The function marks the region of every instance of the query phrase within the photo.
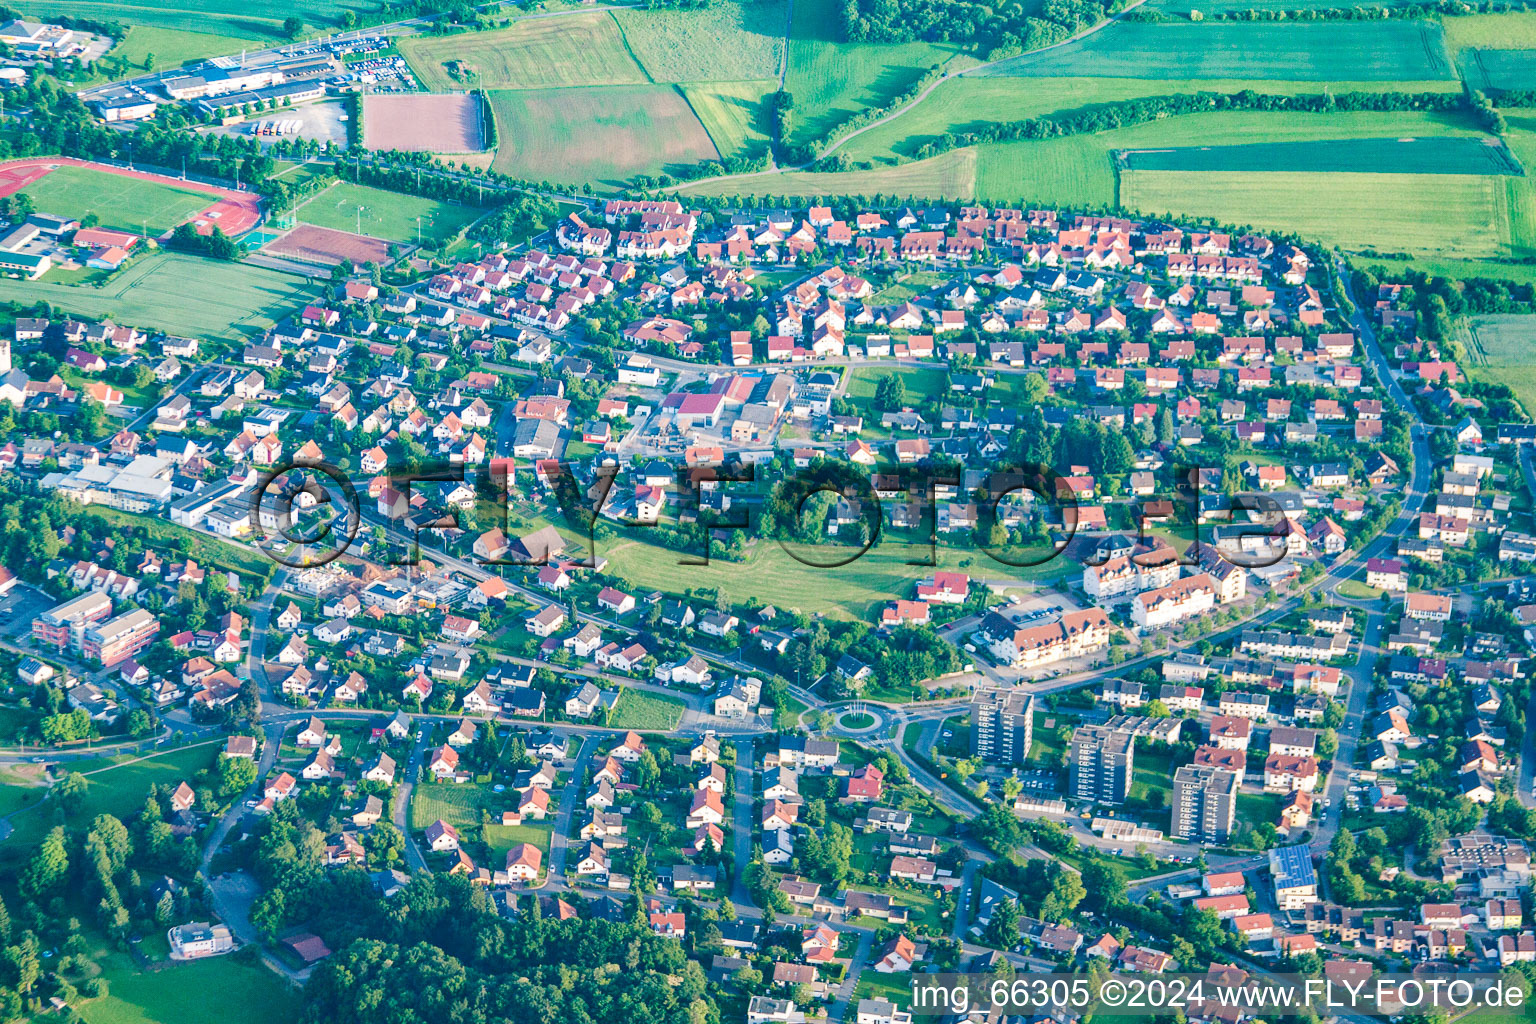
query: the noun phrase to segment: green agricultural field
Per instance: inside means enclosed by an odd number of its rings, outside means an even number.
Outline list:
[[[1493,176],[1210,172],[1142,171],[1121,175],[1120,200],[1127,209],[1213,217],[1223,222],[1273,230],[1287,230],[1330,244],[1467,257],[1495,257],[1507,251],[1511,238],[1508,198],[1503,179]]]
[[[899,166],[847,172],[793,172],[723,180],[706,179],[683,186],[680,190],[691,194],[729,196],[770,195],[788,197],[823,197],[832,195],[873,196],[877,194],[919,198],[970,198],[977,193],[977,162],[975,149],[960,149],[925,160],[908,162]]]
[[[359,233],[390,241],[411,242],[416,241],[419,216],[422,237],[440,240],[449,239],[486,212],[476,207],[460,206],[346,182],[337,182],[301,206],[296,213],[300,222],[343,231]]]
[[[620,694],[609,715],[607,724],[613,728],[669,732],[675,730],[681,721],[686,705],[675,697],[626,688]]]
[[[907,90],[932,65],[939,64],[956,71],[975,64],[975,59],[962,53],[959,44],[935,44],[920,42],[905,44],[852,44],[844,41],[840,20],[840,4],[832,0],[801,0],[794,5],[785,87],[796,99],[791,132],[793,142],[806,142],[823,137],[830,129],[869,107],[883,107]]]
[[[719,157],[714,143],[680,91],[674,85],[613,88],[576,88],[493,92],[491,96],[500,142],[493,165],[494,170],[533,180],[572,183],[594,182],[616,187],[635,174],[658,174]]]
[[[770,140],[770,126],[765,97],[776,89],[776,81],[754,81],[688,85],[682,87],[684,96],[703,125],[721,157],[766,151]]]
[[[1456,75],[1438,23],[1397,21],[1148,23],[1123,21],[1059,49],[1024,55],[976,73],[985,76],[1076,76],[1185,79],[1218,78],[1286,79],[1325,81],[1337,80],[1345,67],[1351,79],[1386,81],[1452,79]]]
[[[1522,11],[1443,18],[1445,43],[1453,54],[1466,49],[1536,49],[1536,12]]]
[[[288,39],[282,28],[285,19],[293,15],[302,19],[310,30],[336,30],[342,12],[349,9],[360,15],[376,9],[378,4],[372,0],[266,0],[258,5],[239,0],[138,0],[131,6],[94,0],[25,0],[15,6],[22,11],[44,17],[62,15],[108,21],[130,21],[136,25],[259,40],[267,45]]]
[[[628,84],[645,83],[647,77],[628,51],[614,18],[608,12],[584,12],[558,17],[521,20],[504,29],[468,34],[402,37],[397,46],[428,90],[435,91],[480,87],[487,89],[538,89],[561,86]]]
[[[1491,91],[1529,88],[1536,80],[1536,49],[1479,49],[1463,49],[1458,56],[1458,63],[1463,75],[1473,88]]]
[[[216,202],[216,197],[192,188],[140,179],[82,167],[65,165],[49,173],[24,189],[37,210],[80,218],[95,213],[102,227],[139,233],[147,229],[152,234],[159,234]]]
[[[1284,171],[1346,172],[1367,171],[1380,173],[1520,175],[1524,172],[1510,151],[1496,140],[1467,137],[1436,137],[1419,139],[1394,138],[1300,142],[1258,143],[1248,145],[1183,147],[1129,150],[1121,153],[1121,166],[1132,171]]]
[[[1025,197],[1032,201],[1093,205],[1114,205],[1116,180],[1111,155],[1116,150],[1189,146],[1213,146],[1312,141],[1316,139],[1391,138],[1454,135],[1482,136],[1465,115],[1409,112],[1312,114],[1281,112],[1224,112],[1176,117],[1114,131],[1045,140],[980,145],[976,192],[982,199],[1013,202]]]
[[[300,1015],[299,993],[277,974],[239,954],[177,964],[153,972],[139,971],[127,954],[112,954],[103,960],[103,976],[108,984],[108,995],[82,1004],[79,1015],[88,1024],[159,1024],[173,1020],[181,1024],[263,1024],[274,1019],[293,1020]]]
[[[0,278],[0,301],[48,302],[58,311],[93,317],[115,316],[127,323],[180,335],[210,338],[246,337],[269,327],[318,295],[319,287],[301,278],[252,265],[214,261],[175,253],[162,253],[140,258],[97,288]]]
[[[1487,315],[1470,318],[1460,329],[1459,337],[1468,355],[1469,371],[1474,378],[1490,383],[1506,383],[1512,387],[1528,412],[1536,407],[1536,315],[1513,315]]]
[[[977,132],[996,122],[1006,122],[1137,98],[1201,92],[1233,93],[1245,89],[1271,94],[1310,94],[1328,90],[1336,94],[1357,91],[1459,91],[1459,83],[1448,81],[1404,82],[1334,82],[1219,79],[1187,80],[1065,77],[1053,78],[975,77],[968,75],[947,79],[919,103],[908,108],[897,117],[852,137],[838,150],[856,164],[864,161],[893,162],[898,158],[911,158],[926,144],[947,133]]]
[[[684,10],[631,8],[613,12],[631,53],[654,83],[730,81],[777,78],[782,67],[788,14],[788,0],[741,0]]]

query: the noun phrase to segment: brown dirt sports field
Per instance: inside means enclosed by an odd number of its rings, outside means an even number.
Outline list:
[[[358,265],[371,261],[381,264],[389,262],[389,242],[368,236],[305,224],[301,224],[289,233],[263,247],[262,251],[275,256],[289,256],[300,260],[334,266],[348,259]]]
[[[363,142],[366,149],[455,154],[481,152],[485,147],[480,101],[472,93],[448,94],[385,94],[365,96],[363,100]]]

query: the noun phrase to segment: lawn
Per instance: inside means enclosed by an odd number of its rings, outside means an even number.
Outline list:
[[[616,21],[608,12],[579,12],[567,16],[521,20],[506,28],[477,33],[436,36],[427,35],[402,37],[397,42],[400,51],[429,91],[446,91],[473,86],[488,89],[537,89],[561,86],[639,84],[647,81],[646,75],[628,51]]]
[[[1536,341],[1536,315],[1483,315],[1469,318],[1459,330],[1459,336],[1469,356],[1467,369],[1474,378],[1491,383],[1507,383],[1513,388],[1528,412],[1536,407]]]
[[[613,13],[631,53],[653,82],[664,83],[720,81],[733,82],[778,77],[783,60],[789,0],[741,0],[729,3],[713,3],[687,10],[628,8]]]
[[[498,810],[502,807],[514,807],[518,795],[510,790],[502,794],[495,794],[490,787],[471,783],[464,784],[425,782],[412,788],[409,820],[412,830],[423,829],[439,819],[458,828],[479,825],[481,808],[492,810],[493,819],[499,818]]]
[[[912,992],[913,975],[909,973],[882,974],[866,968],[860,975],[851,999],[855,1006],[860,999],[883,999],[893,1003],[899,1008],[905,1009],[910,1007],[913,1001]]]
[[[99,814],[110,814],[126,819],[139,811],[151,786],[173,787],[213,765],[221,748],[221,740],[136,760],[119,757],[66,765],[60,771],[80,771],[87,781],[87,788],[78,811],[66,816],[56,804],[47,801],[19,814],[10,821],[16,831],[6,842],[11,845],[30,846],[41,840],[44,833],[56,824],[82,828]]]
[[[852,44],[844,41],[841,24],[841,4],[833,0],[802,0],[794,5],[785,86],[796,100],[790,140],[800,144],[821,138],[831,129],[869,107],[883,107],[910,88],[931,65],[942,64],[954,71],[977,63],[961,52],[960,44],[917,42],[901,44]]]
[[[899,377],[903,385],[907,404],[912,405],[935,400],[944,395],[947,384],[947,371],[929,367],[910,368],[856,368],[851,370],[845,396],[852,401],[870,401],[875,397],[879,381],[888,377]],[[879,422],[878,412],[871,410],[867,418]]]
[[[1274,793],[1239,793],[1237,799],[1236,820],[1255,826],[1265,823],[1275,824],[1279,822],[1280,813],[1285,797]]]
[[[33,200],[36,210],[82,218],[94,213],[99,219],[101,227],[134,232],[162,233],[215,202],[216,197],[192,188],[135,178],[83,167],[65,165],[49,173],[23,190]]]
[[[908,162],[899,166],[847,172],[795,172],[729,180],[709,179],[683,186],[680,190],[690,194],[728,196],[770,195],[786,197],[822,197],[830,195],[865,196],[884,195],[919,198],[971,198],[977,191],[977,162],[975,149],[959,149],[925,160]],[[1028,191],[1030,186],[1021,179],[1011,185],[1014,193]]]
[[[378,9],[375,0],[268,0],[256,6],[241,0],[138,0],[130,6],[93,0],[26,0],[16,5],[20,10],[45,17],[62,15],[108,21],[132,21],[135,25],[262,40],[266,45],[289,40],[282,23],[290,16],[300,17],[309,29],[337,30],[341,13],[349,9],[360,15]]]
[[[484,839],[491,852],[490,862],[492,866],[504,866],[507,850],[520,843],[527,842],[537,847],[544,855],[543,870],[547,870],[548,858],[554,824],[552,820],[548,822],[513,826],[488,825],[483,828]]]
[[[650,86],[611,88],[573,88],[492,92],[491,99],[500,142],[492,167],[497,171],[536,181],[572,183],[594,182],[616,187],[635,175],[679,171],[719,155],[707,131],[677,86]]]
[[[1495,140],[1462,136],[1421,138],[1389,138],[1295,142],[1258,143],[1246,145],[1185,147],[1129,150],[1121,154],[1122,166],[1133,171],[1284,171],[1409,173],[1418,174],[1492,174],[1521,175],[1522,169],[1510,150]]]
[[[88,1024],[160,1024],[174,1020],[180,1024],[262,1024],[274,1020],[294,1020],[301,1014],[299,993],[273,972],[241,956],[224,956],[177,964],[152,972],[137,971],[127,954],[112,954],[103,961],[103,976],[108,984],[108,996],[83,1003],[80,1017]]]
[[[946,134],[982,130],[992,123],[1015,121],[1060,111],[1090,107],[1135,98],[1201,92],[1235,93],[1246,88],[1269,94],[1311,94],[1326,89],[1336,94],[1354,91],[1456,91],[1456,82],[1300,82],[1227,79],[1175,80],[1158,79],[1061,77],[1052,78],[976,77],[968,75],[945,80],[919,104],[908,108],[896,118],[853,137],[840,151],[853,161],[891,162],[899,158],[911,158],[925,145]]]
[[[683,86],[683,94],[708,133],[719,154],[724,157],[764,151],[768,147],[770,127],[768,113],[764,100],[777,86],[772,80],[689,85]]]
[[[1492,176],[1452,175],[1343,174],[1144,171],[1122,174],[1120,192],[1121,204],[1131,210],[1170,212],[1174,215],[1213,217],[1222,222],[1291,232],[1327,243],[1465,257],[1492,257],[1506,252],[1511,242],[1510,208],[1504,179]]]
[[[1170,79],[1233,78],[1334,81],[1345,67],[1351,79],[1388,81],[1449,80],[1456,75],[1438,22],[1394,21],[1252,22],[1151,23],[1122,21],[1065,47],[1021,56],[976,73],[980,76],[1079,76]]]
[[[321,227],[357,233],[395,242],[413,242],[417,239],[418,217],[423,238],[447,240],[486,212],[475,207],[459,206],[347,182],[336,182],[299,208],[296,215],[299,221]]]
[[[47,302],[58,311],[99,318],[110,315],[125,323],[184,336],[233,338],[257,334],[318,295],[318,287],[303,279],[257,266],[216,261],[181,254],[161,253],[139,258],[99,288],[0,278],[0,301]]]
[[[676,729],[682,718],[686,706],[679,698],[632,689],[625,687],[609,713],[607,724],[613,728],[622,728],[643,731],[671,731]]]
[[[153,55],[155,70],[174,68],[186,63],[218,55],[237,53],[251,44],[249,38],[198,31],[190,31],[164,26],[135,25],[130,27],[125,38],[109,52],[108,57],[125,59],[136,69],[142,69],[148,56]]]

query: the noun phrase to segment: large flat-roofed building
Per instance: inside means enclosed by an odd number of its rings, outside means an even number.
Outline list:
[[[1127,798],[1133,776],[1134,762],[1134,738],[1127,733],[1101,726],[1088,725],[1077,728],[1072,737],[1070,751],[1070,794],[1080,801],[1105,804],[1121,804]]]
[[[1233,825],[1240,779],[1237,773],[1213,766],[1192,764],[1182,766],[1174,773],[1171,831],[1173,835],[1184,840],[1208,843],[1223,843],[1229,838]]]
[[[81,652],[86,658],[96,658],[105,666],[115,665],[138,653],[150,645],[159,629],[159,620],[151,613],[142,609],[135,609],[84,630]]]
[[[72,599],[40,614],[32,621],[32,635],[35,640],[61,651],[68,647],[80,647],[85,627],[110,617],[112,606],[111,600],[105,593],[91,592]]]
[[[1008,764],[1023,764],[1028,758],[1032,740],[1032,720],[1035,698],[1021,690],[1002,687],[978,687],[973,694],[971,705],[971,752],[986,761]]]

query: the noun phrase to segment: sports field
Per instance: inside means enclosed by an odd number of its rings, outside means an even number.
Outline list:
[[[452,154],[477,153],[485,149],[484,106],[477,94],[465,93],[432,94],[428,93],[377,94],[364,97],[364,146],[369,149]]]
[[[372,0],[268,0],[255,4],[240,0],[137,0],[130,6],[93,0],[25,0],[15,6],[25,12],[42,16],[61,15],[109,21],[130,21],[135,25],[264,40],[287,40],[281,26],[286,18],[297,15],[310,29],[335,28],[343,11],[349,9],[361,15],[378,7]]]
[[[58,311],[93,317],[115,316],[122,322],[179,335],[212,338],[245,337],[266,328],[321,293],[319,287],[299,278],[252,265],[222,262],[173,253],[158,253],[139,258],[98,288],[0,278],[0,301],[48,302]]]
[[[980,76],[1083,76],[1182,79],[1219,78],[1285,79],[1328,82],[1343,77],[1386,81],[1452,79],[1455,73],[1439,23],[1401,21],[1148,23],[1121,21],[1066,47],[1018,57],[976,73]]]
[[[1350,172],[1367,170],[1379,173],[1519,175],[1524,172],[1509,150],[1496,140],[1467,137],[1436,137],[1419,139],[1397,138],[1261,143],[1247,145],[1162,148],[1123,151],[1120,158],[1124,169],[1136,171],[1287,171]]]
[[[138,233],[147,228],[151,234],[159,234],[214,203],[214,196],[188,188],[80,167],[66,165],[52,171],[23,189],[39,211],[82,218],[95,213],[102,227]]]
[[[584,12],[558,17],[520,20],[507,28],[484,32],[443,36],[426,35],[400,38],[397,45],[428,91],[445,91],[475,87],[487,89],[542,89],[550,87],[645,83],[645,74],[630,55],[616,22],[608,12]]]
[[[709,179],[683,186],[681,190],[690,194],[731,196],[740,195],[768,195],[792,197],[822,197],[830,195],[871,196],[879,194],[921,198],[968,198],[977,195],[977,151],[973,148],[952,151],[926,160],[909,162],[898,166],[847,172],[795,172],[729,180]]]
[[[416,242],[419,218],[423,240],[446,240],[485,212],[477,208],[451,205],[432,200],[345,182],[337,182],[299,208],[296,217],[302,223],[399,242]]]
[[[1291,231],[1306,238],[1356,248],[1480,258],[1494,257],[1506,252],[1512,238],[1504,178],[1495,176],[1371,174],[1367,173],[1131,171],[1121,175],[1120,202],[1130,210],[1213,217],[1225,223],[1251,225],[1261,229]]]
[[[631,8],[613,12],[631,52],[654,82],[662,83],[777,79],[782,64],[788,4],[786,0],[740,0],[684,10]]]
[[[497,171],[536,181],[567,182],[595,182],[616,186],[635,174],[656,174],[718,157],[718,152],[701,122],[675,85],[504,91],[490,94],[500,142],[493,168]]]
[[[796,99],[791,141],[804,142],[823,137],[827,131],[869,107],[883,107],[903,93],[935,63],[955,71],[976,64],[975,58],[962,54],[960,45],[919,42],[904,44],[850,44],[843,41],[838,4],[829,0],[805,0],[794,4],[785,87]]]
[[[1058,77],[1047,78],[973,77],[969,75],[945,80],[923,100],[891,120],[852,137],[838,151],[856,163],[866,160],[889,162],[899,158],[911,158],[924,145],[947,133],[960,133],[982,130],[994,122],[1007,122],[1136,98],[1202,92],[1234,93],[1246,89],[1269,94],[1312,94],[1327,90],[1337,94],[1358,91],[1460,91],[1460,84],[1453,81],[1403,82],[1308,82],[1230,79],[1171,80],[1159,79]]]
[[[1467,353],[1468,370],[1474,378],[1491,383],[1504,383],[1513,388],[1528,413],[1536,407],[1536,315],[1513,315],[1486,315],[1469,318],[1459,329],[1458,336]]]
[[[370,262],[383,265],[389,261],[391,243],[381,239],[309,224],[299,224],[294,229],[262,245],[263,251],[272,255],[292,257],[305,261],[334,266],[347,260],[360,267]]]
[[[772,81],[714,83],[683,86],[683,94],[704,126],[722,157],[740,154],[750,150],[761,152],[769,145],[769,119],[764,99],[776,89],[777,82]]]

